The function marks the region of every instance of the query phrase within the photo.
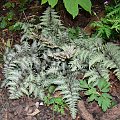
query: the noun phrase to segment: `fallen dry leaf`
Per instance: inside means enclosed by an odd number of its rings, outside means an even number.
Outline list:
[[[29,114],[28,112],[27,115],[32,116],[38,115],[37,114],[41,111],[39,109],[35,109],[35,111],[34,112]]]
[[[19,116],[20,115],[23,109],[23,106],[21,105],[20,104],[17,108],[16,112]]]
[[[38,109],[39,106],[39,102],[36,102],[35,105]]]

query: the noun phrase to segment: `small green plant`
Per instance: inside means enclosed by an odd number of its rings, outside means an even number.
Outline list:
[[[81,88],[84,90],[85,90],[85,95],[89,96],[88,99],[89,102],[94,101],[94,100],[98,102],[98,105],[103,109],[101,110],[106,111],[109,107],[110,109],[111,105],[112,101],[111,102],[112,98],[108,93],[110,89],[110,83],[103,79],[102,79],[100,80],[99,81],[97,86],[95,86],[92,84],[88,84],[85,80],[81,80],[80,83]]]
[[[47,94],[44,98],[44,100],[43,100],[46,105],[48,106],[52,105],[53,111],[60,112],[62,114],[64,114],[64,110],[66,105],[64,99],[63,101],[62,97],[54,97],[53,93],[55,92],[56,87],[53,85],[51,85],[48,89]]]
[[[91,13],[91,7],[92,5],[90,0],[73,0],[75,1],[71,0],[63,0],[64,5],[66,9],[73,17],[74,18],[78,15],[79,11],[79,6],[78,8],[79,4],[82,8],[90,13]],[[50,6],[51,4],[52,9],[58,2],[58,0],[42,0],[42,3],[40,4],[43,4],[47,2],[49,3]]]
[[[2,16],[1,15],[0,20],[1,24],[0,22],[0,28],[3,29],[9,26],[11,21],[12,21],[15,15],[13,9],[15,8],[15,4],[11,2],[8,2],[4,4],[4,7],[8,9],[10,11],[5,15],[7,16]],[[11,27],[11,26],[10,25],[10,27]]]
[[[51,99],[50,98],[49,105],[53,105],[53,109],[54,111],[59,112],[62,114],[64,114],[65,104],[64,100],[60,97],[56,97]]]
[[[47,96],[44,97],[44,103],[48,106],[52,105],[53,111],[60,112],[62,114],[64,114],[64,110],[66,105],[64,101],[61,97],[55,97],[49,94],[51,93],[48,93],[47,95]]]
[[[100,37],[107,38],[107,39],[111,37],[114,38],[118,35],[119,35],[120,31],[120,3],[115,6],[107,7],[106,12],[107,12],[105,17],[100,19],[101,20],[97,22],[93,22],[91,25],[94,27],[96,27],[97,32],[97,36]]]
[[[49,105],[50,98],[51,100],[53,98],[52,95],[53,94],[55,90],[55,87],[56,86],[52,85],[50,86],[49,87],[46,91],[47,91],[47,94],[44,98],[44,103],[48,105]]]

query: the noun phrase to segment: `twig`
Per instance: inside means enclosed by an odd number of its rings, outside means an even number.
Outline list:
[[[80,112],[82,118],[86,120],[95,120],[92,115],[92,114],[89,113],[86,108],[84,104],[83,100],[79,100],[78,104],[78,108]]]

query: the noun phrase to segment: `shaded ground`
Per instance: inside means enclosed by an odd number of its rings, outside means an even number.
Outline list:
[[[57,113],[55,113],[48,107],[44,105],[39,105],[39,106],[36,104],[41,103],[39,100],[33,100],[35,99],[25,97],[18,100],[9,100],[6,94],[8,92],[5,90],[1,92],[0,93],[0,120],[71,120],[71,119],[70,115],[67,114],[63,115],[63,116]]]

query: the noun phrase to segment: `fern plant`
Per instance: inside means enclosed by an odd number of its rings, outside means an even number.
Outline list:
[[[89,78],[88,83],[95,82],[95,84],[99,84],[97,83],[101,77],[108,81],[109,79],[109,70],[114,69],[114,72],[118,78],[119,79],[120,79],[119,74],[120,76],[119,70],[120,72],[119,66],[120,68],[119,61],[120,47],[111,43],[103,44],[105,43],[101,41],[103,40],[97,39],[99,40],[93,39],[95,40],[90,40],[89,42],[84,40],[83,42],[81,39],[80,46],[81,44],[80,49],[76,55],[76,57],[80,60],[73,63],[80,63],[84,65],[82,65],[74,64],[74,67],[77,67],[79,69],[83,69],[81,66],[84,66],[84,70],[85,76],[84,74],[84,78]],[[75,60],[74,58],[73,62]]]
[[[71,78],[72,77],[68,78],[60,77],[60,79],[55,79],[57,80],[53,81],[53,83],[58,85],[57,89],[55,90],[60,90],[61,92],[61,96],[62,94],[63,98],[68,106],[70,110],[72,118],[74,119],[76,118],[77,108],[77,102],[79,98],[80,100],[79,92],[80,88],[79,81],[74,78],[75,77]]]
[[[21,45],[16,45],[11,50],[7,49],[4,58],[4,63],[5,61],[3,72],[5,76],[5,80],[3,82],[2,86],[6,86],[9,90],[11,99],[15,99],[24,96],[25,94],[31,97],[31,96],[38,97],[42,100],[44,100],[45,93],[47,88],[51,85],[57,85],[56,91],[60,91],[63,98],[67,104],[70,110],[73,119],[75,119],[77,111],[77,102],[79,98],[80,100],[79,91],[82,89],[79,83],[79,79],[77,79],[77,76],[80,72],[84,76],[83,79],[87,79],[87,84],[91,86],[90,90],[91,89],[96,89],[97,92],[97,87],[104,93],[99,85],[101,79],[103,79],[103,83],[109,82],[109,73],[110,69],[114,69],[115,74],[120,80],[120,50],[119,46],[114,45],[111,43],[105,44],[101,39],[97,38],[85,38],[78,35],[77,39],[72,40],[69,38],[67,29],[63,26],[58,18],[60,18],[56,14],[54,10],[48,8],[45,12],[39,24],[34,25],[30,23],[19,23],[24,31],[24,33],[21,39]],[[101,96],[97,97],[98,104],[102,107],[104,111],[110,106],[111,97],[107,94],[108,90]],[[107,106],[103,105],[105,95],[107,100]],[[87,95],[91,96],[91,92]],[[66,43],[69,41],[68,45]]]
[[[35,25],[28,23],[18,23],[24,31],[23,33],[24,33],[21,39],[21,45],[15,45],[15,47],[9,51],[7,49],[4,58],[4,62],[5,60],[4,69],[5,79],[2,85],[7,87],[9,91],[11,99],[15,99],[21,97],[25,95],[31,96],[38,97],[43,100],[45,93],[45,88],[52,84],[56,84],[58,86],[56,90],[60,90],[62,95],[69,107],[73,118],[75,118],[76,117],[77,109],[76,110],[77,101],[79,98],[79,85],[73,74],[71,77],[70,66],[68,63],[71,58],[75,52],[75,46],[73,45],[67,45],[61,46],[63,47],[58,46],[63,37],[67,39],[68,39],[68,34],[67,36],[66,28],[62,26],[62,25],[56,14],[52,9],[48,8],[46,13],[46,10],[45,12],[45,16],[47,17],[41,17],[41,21],[40,24]],[[34,40],[32,44],[30,44],[30,40]],[[43,23],[48,23],[50,22],[52,24],[45,24]],[[54,29],[57,24],[58,28]],[[66,88],[63,88],[65,84]],[[68,90],[69,86],[71,88]],[[41,30],[40,32],[38,31]]]
[[[120,31],[120,2],[119,4],[115,5],[117,6],[111,7],[110,12],[109,10],[107,11],[106,9],[107,12],[105,17],[103,18],[101,18],[101,20],[97,22],[94,22],[91,24],[92,26],[97,28],[97,35],[100,37],[108,38],[112,37],[116,37],[114,36],[119,35]]]
[[[38,60],[38,51],[40,47],[40,45],[35,42],[30,46],[27,42],[23,42],[21,46],[19,45],[15,45],[15,48],[10,50],[11,51],[7,50],[4,57],[5,64],[4,65],[4,70],[3,70],[5,77],[5,81],[3,82],[3,86],[6,85],[4,86],[8,87],[10,94],[10,98],[13,99],[18,98],[24,95],[24,93],[28,95],[29,97],[33,92],[35,97],[39,96],[42,100],[44,96],[44,88],[43,90],[44,83],[42,82],[45,82],[44,77],[44,71],[43,73],[40,69],[41,62],[39,58]],[[42,74],[38,73],[41,72],[42,72]],[[36,74],[37,73],[39,74]]]
[[[65,32],[66,30],[64,29],[66,29],[62,24],[60,18],[57,14],[58,13],[54,11],[56,10],[50,8],[49,6],[47,9],[43,14],[44,15],[40,17],[40,22],[41,20],[40,24],[42,27],[42,35],[47,38],[49,38],[54,42],[57,44],[61,45],[61,43],[59,43],[60,41],[64,43],[67,39],[66,36],[67,33]],[[64,42],[63,40],[64,38]]]
[[[110,70],[114,70],[114,73],[120,81],[120,68],[119,70],[120,64],[120,47],[112,43],[108,43],[106,44],[100,39],[99,39],[93,38],[88,40],[82,39],[75,40],[75,44],[78,45],[79,48],[74,55],[70,63],[71,65],[71,69],[74,70],[76,69],[82,73],[83,73],[83,79],[87,80],[87,82],[82,80],[81,79],[80,84],[81,90],[85,90],[85,94],[88,96],[90,96],[88,99],[89,101],[93,101],[94,100],[98,102],[99,106],[101,106],[104,112],[105,111],[111,106],[111,101],[112,99],[110,95],[108,94],[109,90],[110,83],[109,82],[109,76]]]

